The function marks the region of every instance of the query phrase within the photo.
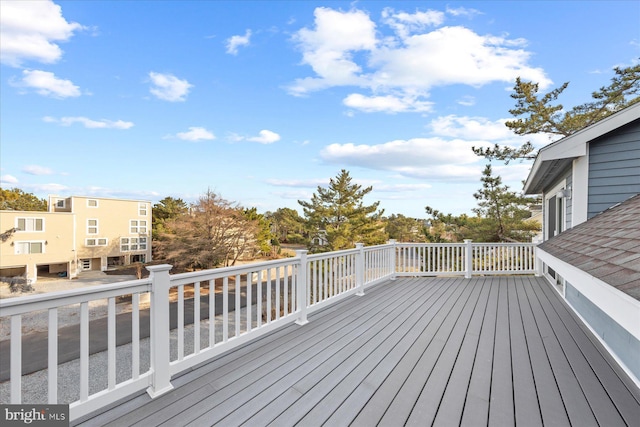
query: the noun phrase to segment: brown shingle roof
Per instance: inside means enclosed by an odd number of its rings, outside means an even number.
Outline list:
[[[564,232],[541,244],[539,248],[559,259],[569,263],[591,275],[603,281],[636,299],[640,300],[640,193],[575,227]]]

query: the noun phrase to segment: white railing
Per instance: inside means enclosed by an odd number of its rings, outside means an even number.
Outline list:
[[[396,243],[396,276],[427,276],[464,275],[470,277],[475,274],[491,275],[502,274],[536,274],[535,243],[474,243],[470,240],[465,240],[465,243],[430,244],[410,243]]]
[[[148,266],[150,278],[94,287],[0,300],[0,318],[10,322],[10,399],[7,403],[22,404],[22,316],[44,310],[48,320],[47,403],[70,403],[70,417],[75,419],[141,390],[146,390],[152,398],[172,389],[172,376],[279,327],[294,322],[303,325],[308,322],[308,314],[352,294],[363,295],[366,287],[398,276],[495,274],[534,273],[534,246],[529,244],[472,244],[469,240],[462,244],[402,244],[392,241],[388,244],[370,247],[357,244],[355,249],[309,255],[303,249],[293,258],[173,275],[169,274],[171,265]],[[60,397],[59,371],[58,342],[58,310],[69,305],[79,310],[80,337],[79,370],[75,376],[78,393],[72,397]],[[105,379],[96,381],[94,369],[90,372],[90,342],[91,305],[100,301],[107,305],[107,367],[101,371]],[[119,316],[130,316],[132,338],[125,362],[118,358],[120,348],[116,346],[116,322]],[[150,310],[150,331],[148,339],[140,335],[143,310]],[[131,301],[131,310],[117,314],[116,303],[122,300]]]

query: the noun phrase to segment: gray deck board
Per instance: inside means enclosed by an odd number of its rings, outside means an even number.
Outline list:
[[[363,297],[353,296],[309,316],[309,325],[290,325],[213,359],[173,378],[174,390],[153,400],[143,393],[94,416],[85,418],[81,424],[122,426],[135,425],[305,426],[433,425],[438,426],[497,425],[634,425],[640,417],[640,392],[549,284],[536,277],[481,277],[472,279],[456,278],[402,278],[369,288]]]

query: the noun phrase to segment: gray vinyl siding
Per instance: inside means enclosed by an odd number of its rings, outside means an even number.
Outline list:
[[[571,305],[583,318],[595,332],[609,347],[615,354],[637,378],[640,378],[640,358],[637,357],[640,353],[640,342],[630,333],[616,322],[569,283],[565,283],[565,298]]]
[[[595,140],[589,143],[588,219],[614,205],[640,193],[640,119],[635,121],[613,132]]]

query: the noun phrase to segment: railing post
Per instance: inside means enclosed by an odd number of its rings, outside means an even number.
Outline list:
[[[542,264],[543,264],[539,258],[537,253],[538,251],[538,246],[534,246],[534,269],[535,273],[534,273],[536,277],[540,277],[543,275],[543,271]]]
[[[296,288],[298,311],[298,318],[295,323],[299,325],[304,325],[308,323],[307,316],[308,291],[307,280],[307,250],[296,250],[297,257],[300,259],[300,265],[297,276],[296,284]]]
[[[151,384],[147,391],[150,396],[154,398],[171,390],[173,386],[170,381],[171,377],[170,372],[170,342],[169,297],[170,279],[169,272],[173,265],[164,264],[145,267],[149,270],[152,283],[151,293],[150,346],[151,353],[150,358],[152,373]]]
[[[356,249],[358,249],[358,253],[356,255],[356,283],[357,289],[356,295],[360,296],[364,296],[364,276],[365,268],[364,243],[356,243]]]
[[[464,239],[465,247],[465,278],[471,278],[473,271],[473,261],[472,240],[470,239]]]
[[[396,239],[391,239],[387,242],[392,245],[391,258],[389,262],[390,262],[391,266],[390,270],[393,272],[392,275],[391,280],[395,280],[396,278],[397,268],[396,261],[397,263],[396,256],[396,250],[397,252],[396,243]]]

